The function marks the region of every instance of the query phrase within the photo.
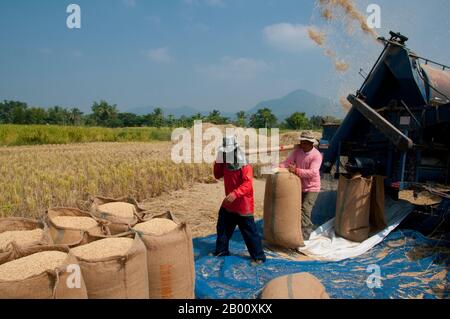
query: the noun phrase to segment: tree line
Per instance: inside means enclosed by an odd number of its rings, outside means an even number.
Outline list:
[[[235,119],[231,119],[222,115],[219,110],[212,110],[208,115],[196,114],[192,116],[183,116],[176,118],[170,114],[166,116],[161,108],[155,108],[151,113],[144,115],[118,111],[117,106],[103,101],[93,103],[90,114],[84,114],[79,108],[67,108],[56,106],[48,108],[32,107],[23,102],[15,101],[5,101],[0,104],[0,124],[20,124],[88,126],[112,127],[191,127],[197,119],[217,125],[226,124],[233,124],[240,127],[267,128],[278,128],[295,130],[306,129],[319,129],[323,122],[339,122],[336,118],[328,116],[313,116],[309,118],[303,112],[295,112],[284,120],[280,121],[269,108],[263,108],[252,114],[242,111],[236,113]]]

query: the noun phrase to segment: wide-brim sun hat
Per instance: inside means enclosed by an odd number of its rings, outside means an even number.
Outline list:
[[[299,143],[301,143],[303,141],[307,141],[313,143],[315,145],[319,144],[318,143],[318,141],[315,137],[313,133],[314,132],[309,131],[306,131],[302,132],[299,138]]]

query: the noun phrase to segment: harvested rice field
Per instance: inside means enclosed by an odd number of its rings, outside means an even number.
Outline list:
[[[87,199],[88,195],[99,195],[116,198],[127,195],[135,198],[139,201],[144,201],[170,191],[184,188],[197,182],[211,182],[213,179],[211,166],[202,164],[174,164],[170,158],[171,142],[153,142],[149,143],[103,143],[8,147],[0,147],[0,198],[0,217],[22,216],[27,217],[40,217],[49,207],[76,207],[78,201]]]
[[[97,195],[113,198],[128,196],[134,197],[138,202],[147,202],[170,192],[191,188],[198,183],[204,183],[206,192],[210,183],[216,183],[212,173],[212,164],[176,164],[171,159],[172,142],[155,142],[94,143],[78,144],[0,147],[0,190],[0,217],[30,217],[35,218],[43,215],[49,207],[77,207],[77,204],[88,199],[89,195]],[[298,133],[289,132],[281,135],[280,144],[292,144],[298,139]],[[254,175],[260,177],[260,165],[254,165]],[[211,124],[205,124],[204,129],[210,128]],[[222,131],[226,127],[218,126]],[[286,156],[285,152],[280,156]]]

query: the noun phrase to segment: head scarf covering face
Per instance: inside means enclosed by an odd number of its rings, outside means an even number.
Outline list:
[[[237,141],[236,136],[228,136],[223,138],[223,143],[221,147],[219,147],[218,154],[218,158],[217,163],[226,163],[229,170],[234,171],[239,170],[248,164],[246,157],[244,152],[240,146]]]

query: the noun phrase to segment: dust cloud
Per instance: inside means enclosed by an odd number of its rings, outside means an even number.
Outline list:
[[[320,13],[320,19],[324,20],[329,26],[333,23],[337,23],[343,26],[342,34],[356,42],[357,37],[356,30],[360,30],[363,35],[367,36],[376,41],[379,38],[377,32],[368,26],[366,16],[358,10],[353,0],[316,0],[316,5]],[[308,30],[308,36],[315,44],[323,49],[323,54],[331,60],[337,73],[344,74],[350,69],[351,65],[347,59],[339,55],[332,48],[331,40],[333,31],[339,28],[325,28],[321,29],[313,24]],[[350,111],[351,105],[342,95],[339,99],[341,105],[346,112]]]

